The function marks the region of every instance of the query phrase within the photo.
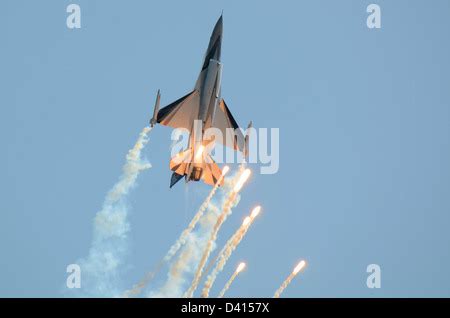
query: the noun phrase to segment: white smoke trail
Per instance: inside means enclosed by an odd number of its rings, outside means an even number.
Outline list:
[[[194,273],[210,236],[214,225],[221,211],[218,207],[223,206],[224,202],[233,188],[235,183],[235,178],[225,179],[225,185],[218,190],[218,201],[211,200],[207,210],[198,222],[198,228],[187,235],[185,244],[181,253],[171,265],[166,282],[160,288],[155,291],[150,291],[147,297],[181,297],[185,289],[188,282],[188,278]],[[239,195],[233,204],[238,205]],[[215,244],[213,244],[213,249],[215,248]]]
[[[215,245],[218,233],[221,227],[227,218],[232,212],[231,209],[237,197],[240,190],[246,181],[249,177],[251,173],[250,169],[245,169],[239,176],[236,181],[233,188],[229,193],[227,198],[224,203],[220,214],[211,232],[210,238],[208,240],[201,259],[199,263],[194,277],[191,284],[190,288],[184,293],[183,297],[187,298],[191,298],[199,283],[201,278],[207,261]]]
[[[151,164],[141,158],[141,152],[148,140],[147,136],[151,129],[150,127],[145,127],[141,132],[135,145],[129,151],[126,157],[126,162],[123,168],[123,173],[119,180],[108,193],[103,204],[102,208],[96,215],[94,221],[93,241],[87,258],[81,260],[79,263],[82,273],[82,283],[83,292],[90,296],[103,297],[114,297],[120,295],[119,278],[119,270],[127,251],[127,237],[130,227],[127,219],[128,213],[128,207],[125,201],[130,190],[135,186],[137,178],[140,172],[151,167]]]
[[[130,290],[126,291],[124,297],[136,296],[141,293],[141,292],[150,282],[159,271],[165,263],[168,263],[176,254],[179,250],[186,242],[190,233],[194,230],[195,227],[202,217],[204,213],[210,205],[211,201],[223,179],[225,174],[229,170],[227,168],[212,189],[207,197],[201,205],[199,209],[190,222],[188,226],[181,234],[178,239],[170,248],[168,252],[162,260],[161,260],[153,271],[147,273],[145,277]]]
[[[220,252],[217,257],[218,261],[217,261],[216,265],[210,275],[208,275],[207,279],[204,285],[201,296],[207,298],[209,295],[210,290],[216,279],[218,274],[222,271],[226,264],[232,253],[237,247],[240,243],[247,232],[249,228],[253,222],[253,218],[249,217],[245,219],[249,222],[244,222],[239,228],[232,236],[227,242],[224,247]]]
[[[195,275],[190,287],[183,296],[188,298],[192,297],[194,292],[198,286],[203,270],[215,244],[219,230],[229,214],[231,213],[231,208],[236,198],[237,192],[231,191],[225,202],[221,213],[218,217],[216,222],[212,230],[209,240],[208,240],[199,264],[196,271]]]
[[[223,172],[223,173],[212,189],[207,197],[204,201],[195,215],[188,226],[181,234],[177,241],[172,245],[163,260],[165,262],[169,262],[172,258],[185,243],[188,236],[193,230],[203,215],[206,210],[209,206],[211,201],[223,179],[225,174],[228,170],[228,167],[226,167],[227,170]]]
[[[160,298],[163,297],[181,297],[187,283],[188,283],[187,279],[194,271],[201,256],[201,251],[203,250],[212,227],[216,221],[217,217],[220,212],[218,208],[213,204],[208,207],[208,212],[199,220],[199,228],[188,235],[186,239],[186,242],[181,253],[171,265],[166,282],[156,291],[151,291],[148,296]]]
[[[230,287],[232,283],[235,279],[239,273],[238,271],[235,271],[228,281],[227,282],[224,287],[221,291],[218,296],[218,298],[223,298],[223,297],[225,293]]]
[[[282,284],[279,288],[275,293],[273,297],[274,298],[279,298],[281,294],[282,294],[285,289],[291,282],[296,275],[292,273],[288,276],[288,277]]]
[[[128,298],[136,296],[140,294],[145,287],[149,284],[156,274],[160,271],[164,264],[163,260],[161,260],[157,265],[153,271],[149,272],[145,275],[143,279],[133,286],[131,290],[126,290],[123,295],[124,298]]]

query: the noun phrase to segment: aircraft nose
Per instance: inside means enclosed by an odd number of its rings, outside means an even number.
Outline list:
[[[216,23],[213,34],[221,35],[222,34],[223,26],[223,15],[221,15]]]

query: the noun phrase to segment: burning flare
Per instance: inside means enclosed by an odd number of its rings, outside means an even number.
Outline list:
[[[243,262],[241,262],[238,266],[236,270],[236,272],[240,273],[246,266],[247,265]]]
[[[295,268],[294,267],[293,274],[296,275],[302,270],[300,269],[303,269],[306,264],[306,263],[303,259],[302,262],[301,260]]]
[[[238,266],[237,268],[222,290],[219,294],[218,297],[218,298],[222,298],[227,290],[228,290],[234,280],[241,271],[245,269],[246,265],[245,263],[241,262]]]
[[[202,155],[204,151],[205,147],[202,145],[200,145],[196,153],[194,158],[194,162],[199,163],[203,160],[200,159],[202,159]]]
[[[261,206],[256,206],[258,207],[255,207],[252,211],[250,216],[252,220],[258,216],[261,210]]]
[[[294,269],[293,271],[274,294],[274,298],[279,298],[282,293],[285,289],[291,282],[296,275],[306,266],[306,262],[303,260],[301,261],[300,261]]]
[[[233,189],[233,192],[237,193],[240,191],[244,184],[248,179],[250,177],[251,171],[250,169],[245,169],[244,171],[238,180]]]

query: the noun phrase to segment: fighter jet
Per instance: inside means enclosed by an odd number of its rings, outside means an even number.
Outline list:
[[[237,151],[241,151],[246,155],[248,147],[248,134],[245,138],[232,114],[221,96],[221,76],[222,72],[221,51],[223,24],[223,19],[221,15],[213,30],[197,81],[192,91],[165,107],[159,110],[160,94],[158,89],[153,116],[150,121],[152,128],[156,123],[174,128],[184,128],[190,132],[188,148],[174,157],[170,162],[170,168],[173,172],[170,183],[170,188],[185,176],[186,182],[203,180],[207,184],[214,185],[219,181],[222,173],[220,169],[205,149],[209,144],[203,139],[205,130],[212,127],[220,129],[224,140],[214,140]],[[199,122],[202,130],[197,129]],[[219,185],[223,185],[223,179]],[[194,124],[197,125],[194,130]]]

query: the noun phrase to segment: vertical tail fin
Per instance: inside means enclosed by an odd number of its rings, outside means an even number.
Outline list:
[[[170,168],[173,172],[171,179],[170,186],[171,189],[186,173],[187,167],[188,167],[187,163],[189,162],[192,155],[191,151],[189,148],[188,150],[181,152],[172,158],[170,162]]]
[[[170,183],[170,188],[172,188],[177,182],[183,178],[183,175],[180,175],[175,172],[172,175]]]

